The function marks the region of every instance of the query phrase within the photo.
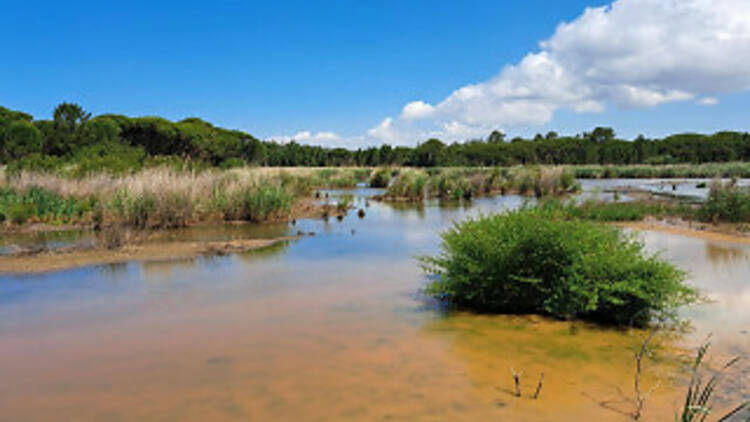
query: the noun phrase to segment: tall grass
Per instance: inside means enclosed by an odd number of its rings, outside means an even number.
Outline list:
[[[426,289],[429,293],[462,308],[483,312],[520,314],[533,313],[562,318],[578,318],[620,325],[647,325],[654,316],[673,317],[678,306],[697,300],[696,292],[683,283],[684,274],[668,262],[645,253],[642,243],[612,227],[563,216],[544,207],[524,209],[460,222],[442,235],[441,254],[431,257],[422,257],[421,261],[426,271],[439,277]]]
[[[496,194],[517,193],[524,195],[548,196],[575,192],[579,187],[571,172],[561,167],[519,167],[509,168],[450,168],[425,170],[403,169],[389,186],[385,197],[393,199],[419,200],[425,198],[438,198],[451,200],[468,199],[479,196]]]
[[[22,172],[6,179],[0,191],[0,219],[17,224],[36,221],[107,224],[121,223],[134,228],[158,228],[181,227],[193,222],[211,220],[244,220],[258,222],[287,214],[295,197],[309,194],[312,187],[307,177],[284,172],[270,173],[264,170],[238,169],[226,171],[180,172],[159,168],[119,177],[107,174],[99,174],[80,179],[68,178],[51,174]]]
[[[710,346],[710,342],[705,342],[698,350],[694,361],[690,368],[691,377],[689,383],[684,403],[679,416],[675,419],[679,422],[704,422],[713,411],[713,396],[727,370],[736,364],[739,360],[739,358],[732,359],[715,372],[704,382],[705,363],[704,362],[706,355]],[[750,407],[750,402],[746,402],[736,407],[723,416],[716,420],[720,421],[726,421],[746,408]]]
[[[688,219],[694,219],[697,213],[695,208],[687,204],[676,202],[654,201],[608,202],[593,200],[588,200],[579,204],[571,202],[565,203],[558,201],[545,201],[542,206],[568,218],[575,218],[594,221],[607,222],[624,222],[641,221],[648,217],[662,218],[669,217],[678,217]]]
[[[708,178],[719,177],[730,178],[735,177],[746,178],[750,177],[750,163],[744,162],[730,162],[728,163],[682,164],[668,165],[582,165],[565,166],[574,173],[576,178],[599,179],[624,178]]]

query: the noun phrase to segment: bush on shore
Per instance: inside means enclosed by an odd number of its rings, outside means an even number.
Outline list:
[[[564,219],[554,212],[542,207],[525,209],[463,221],[442,235],[441,253],[437,256],[420,258],[425,270],[439,277],[427,287],[427,292],[461,308],[481,312],[520,314],[536,313],[559,318],[577,318],[618,325],[645,326],[655,316],[673,316],[676,307],[697,300],[696,292],[683,283],[684,274],[668,262],[646,254],[641,243],[615,228],[575,219]]]
[[[735,223],[750,222],[750,189],[737,186],[732,182],[725,184],[720,181],[716,180],[712,184],[707,200],[701,207],[699,214],[700,219],[704,221],[715,222],[723,221]]]

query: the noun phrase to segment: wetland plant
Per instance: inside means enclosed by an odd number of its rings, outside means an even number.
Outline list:
[[[740,360],[738,356],[730,360],[717,371],[714,371],[712,375],[704,383],[704,378],[706,370],[704,361],[711,343],[707,340],[698,350],[694,361],[690,368],[691,375],[685,400],[679,417],[675,419],[679,422],[704,422],[713,410],[713,396],[715,392],[726,372]],[[741,404],[723,416],[717,419],[719,422],[728,420],[750,406],[750,402],[746,402]]]
[[[675,311],[680,306],[698,300],[697,292],[684,283],[684,273],[668,262],[645,252],[643,244],[617,228],[567,217],[545,207],[529,208],[472,219],[455,224],[453,228],[442,234],[441,252],[436,256],[420,258],[425,271],[439,276],[427,288],[427,292],[460,308],[481,312],[513,314],[538,314],[565,319],[581,319],[623,326],[647,326],[655,316],[675,318]]]
[[[387,188],[391,180],[393,171],[390,168],[386,167],[384,168],[380,168],[375,171],[370,178],[369,182],[369,186],[373,188]]]
[[[707,200],[702,206],[699,213],[699,217],[704,221],[718,222],[720,221],[736,223],[746,222],[750,222],[750,188],[742,187],[738,186],[734,183],[723,183],[716,179],[712,184],[710,190]]]

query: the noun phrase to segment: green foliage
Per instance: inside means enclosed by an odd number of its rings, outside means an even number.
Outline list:
[[[570,218],[607,222],[618,222],[641,221],[647,217],[681,217],[689,219],[694,218],[696,210],[687,204],[667,202],[650,202],[640,201],[618,202],[609,202],[589,200],[577,205],[573,203],[563,204],[555,201],[544,203],[545,207],[565,215]]]
[[[369,182],[369,186],[375,188],[387,188],[391,180],[392,176],[392,170],[387,167],[376,169],[376,171],[372,175]]]
[[[676,164],[672,165],[643,165],[609,166],[596,165],[572,166],[573,175],[577,178],[588,179],[619,178],[702,178],[725,177],[750,177],[750,163],[734,162],[726,163],[710,163],[695,165]]]
[[[0,189],[0,221],[10,221],[16,224],[22,224],[32,219],[51,223],[62,222],[70,222],[90,212],[97,200],[91,199],[64,198],[43,188],[33,187],[24,192],[18,192],[14,190],[5,188]]]
[[[123,174],[132,172],[142,169],[146,155],[142,148],[134,147],[130,147],[115,143],[100,143],[80,148],[70,160],[70,164],[66,170],[66,174],[76,177],[82,177],[94,173],[108,172],[115,174]]]
[[[400,172],[390,185],[385,196],[394,199],[418,200],[424,198],[437,198],[449,200],[471,199],[477,196],[515,191],[523,195],[535,194],[540,197],[555,196],[576,192],[580,187],[573,177],[571,172],[560,167],[549,168],[527,167],[515,167],[511,169],[497,167],[493,168],[433,168],[426,171],[410,170]]]
[[[667,262],[645,253],[642,244],[615,228],[575,219],[566,219],[546,208],[526,208],[520,210],[461,222],[442,235],[441,253],[437,256],[422,258],[423,268],[439,277],[426,289],[429,293],[446,300],[459,307],[481,312],[522,314],[535,313],[561,318],[579,318],[620,325],[647,325],[653,316],[672,315],[678,306],[696,300],[696,293],[683,283],[684,274]]]
[[[425,171],[419,170],[405,170],[400,172],[398,176],[394,179],[392,183],[388,188],[387,195],[395,198],[418,199],[422,199],[425,194],[425,187],[429,177]]]
[[[285,213],[289,211],[291,205],[292,199],[291,195],[282,188],[276,187],[262,186],[254,190],[245,191],[242,206],[242,218],[247,221],[256,222],[264,221],[276,213]]]
[[[120,115],[103,115],[92,118],[79,104],[63,103],[54,109],[53,120],[34,120],[30,115],[0,107],[0,142],[8,142],[4,135],[11,124],[15,125],[12,150],[1,144],[10,153],[0,159],[12,162],[26,155],[37,153],[63,158],[63,165],[82,148],[103,143],[142,148],[147,156],[173,156],[183,160],[228,168],[237,166],[240,162],[268,166],[403,166],[428,167],[543,165],[592,165],[575,171],[577,177],[677,177],[750,176],[750,164],[735,164],[726,168],[713,168],[703,163],[750,161],[750,133],[720,132],[712,135],[680,134],[661,139],[652,140],[641,137],[633,141],[617,139],[613,129],[602,127],[574,136],[561,136],[553,132],[528,139],[515,138],[507,142],[503,133],[494,132],[485,139],[474,139],[461,143],[447,144],[438,139],[430,139],[414,148],[383,146],[354,150],[305,145],[293,141],[282,143],[261,141],[246,133],[223,129],[194,117],[175,122],[157,117],[132,118]],[[659,164],[663,169],[624,167],[639,164]],[[353,177],[360,182],[367,180],[356,173]],[[698,169],[678,163],[700,164]],[[29,129],[29,123],[39,131]],[[530,190],[535,187],[522,185]]]
[[[294,141],[281,143],[260,141],[249,134],[234,130],[226,130],[194,117],[175,122],[157,117],[134,118],[110,114],[93,117],[78,104],[62,103],[54,111],[52,120],[34,120],[30,115],[0,107],[0,135],[12,124],[24,128],[23,137],[14,136],[14,149],[21,148],[0,160],[13,161],[29,154],[38,153],[63,158],[63,165],[82,148],[102,143],[141,148],[148,157],[173,156],[182,160],[226,168],[235,167],[241,162],[267,166],[404,166],[429,167],[543,165],[593,165],[577,172],[577,177],[683,177],[694,172],[690,166],[666,166],[664,170],[623,168],[635,164],[700,164],[700,177],[727,176],[750,176],[750,165],[737,164],[730,169],[703,167],[703,163],[750,161],[750,133],[720,132],[712,135],[680,134],[661,139],[652,140],[641,137],[633,141],[617,139],[613,129],[602,127],[574,136],[561,136],[553,132],[528,139],[515,138],[507,142],[503,133],[494,132],[485,139],[474,139],[461,143],[447,144],[438,139],[430,139],[414,148],[385,145],[355,150],[306,145]],[[361,182],[367,179],[356,173],[353,178]],[[30,129],[28,123],[38,129],[39,134]],[[41,133],[41,151],[37,140]],[[535,187],[522,185],[530,190]]]
[[[232,157],[225,160],[221,163],[219,167],[226,170],[226,169],[237,168],[242,167],[246,165],[245,161],[239,158],[233,157]]]
[[[714,394],[719,386],[726,372],[739,361],[739,357],[730,360],[717,371],[713,371],[707,382],[703,382],[704,371],[706,372],[706,363],[704,362],[710,346],[710,342],[705,342],[698,350],[694,361],[690,368],[691,375],[685,400],[680,414],[676,419],[677,422],[703,422],[713,412],[713,404]],[[726,421],[738,414],[746,408],[750,407],[750,400],[736,407],[717,420],[722,421]]]
[[[17,120],[10,123],[0,134],[0,159],[11,160],[16,160],[34,154],[38,154],[42,152],[43,142],[42,132],[31,123],[23,120]]]
[[[721,221],[737,223],[744,222],[750,222],[750,189],[737,186],[732,183],[726,184],[717,181],[712,184],[707,200],[702,206],[699,213],[701,220],[717,222]]]

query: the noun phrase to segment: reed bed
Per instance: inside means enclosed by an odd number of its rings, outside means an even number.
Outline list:
[[[518,167],[508,168],[448,168],[424,170],[420,169],[402,169],[389,186],[384,198],[398,200],[419,200],[433,198],[451,200],[470,199],[475,197],[511,193],[541,197],[562,195],[578,191],[580,188],[571,172],[563,167]]]
[[[584,165],[566,166],[567,169],[571,170],[576,178],[595,179],[628,178],[710,178],[718,177],[727,178],[737,177],[742,178],[750,178],[750,162],[729,162],[727,163],[683,164],[665,165]]]
[[[283,171],[264,169],[239,169],[224,171],[182,172],[157,167],[134,174],[119,176],[102,173],[78,179],[47,173],[20,172],[11,176],[4,174],[0,188],[0,220],[8,224],[20,224],[31,222],[91,224],[95,226],[119,224],[135,228],[164,228],[184,226],[192,222],[216,220],[242,220],[258,222],[288,214],[294,199],[309,194],[313,186],[307,171]]]

